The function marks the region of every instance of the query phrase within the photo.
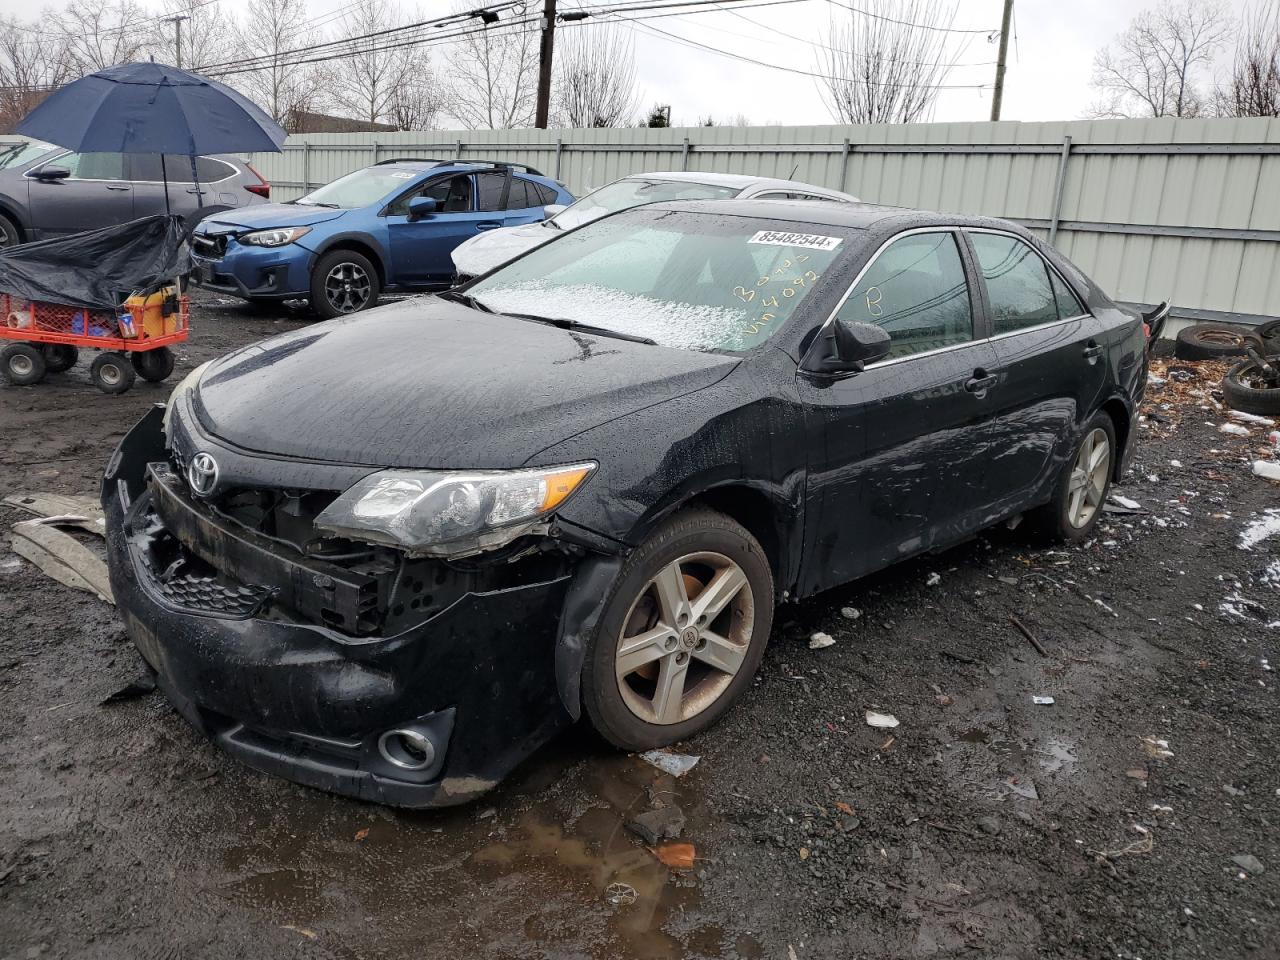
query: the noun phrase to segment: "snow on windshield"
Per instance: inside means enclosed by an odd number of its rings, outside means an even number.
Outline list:
[[[662,345],[695,350],[719,349],[735,351],[746,349],[753,344],[747,310],[729,307],[674,302],[589,284],[558,285],[539,280],[532,280],[484,293],[483,304],[498,312],[528,313],[551,318],[571,320],[653,340]]]
[[[739,188],[685,181],[643,180],[627,178],[607,185],[578,200],[553,218],[555,223],[564,229],[570,229],[612,213],[642,204],[681,199],[721,199],[735,196]]]

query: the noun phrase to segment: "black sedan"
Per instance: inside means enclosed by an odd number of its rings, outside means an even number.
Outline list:
[[[1073,542],[1088,537],[1129,454],[1147,366],[1143,318],[1118,306],[1059,254],[1011,223],[862,205],[718,201],[661,204],[625,211],[568,233],[458,290],[310,327],[243,350],[196,370],[125,438],[105,473],[112,587],[131,635],[168,697],[191,723],[249,765],[328,790],[409,807],[472,799],[582,712],[606,740],[632,751],[685,740],[710,726],[747,689],[770,635],[774,609],[1023,514],[1050,535]]]

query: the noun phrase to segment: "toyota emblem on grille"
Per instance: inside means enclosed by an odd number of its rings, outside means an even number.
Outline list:
[[[187,477],[191,490],[198,496],[205,497],[211,494],[216,487],[219,477],[219,470],[217,462],[210,454],[201,452],[195,455],[188,466]]]

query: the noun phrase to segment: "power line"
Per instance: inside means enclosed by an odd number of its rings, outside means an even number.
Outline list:
[[[624,24],[630,29],[641,28],[658,34],[672,41],[703,50],[714,54],[754,65],[812,78],[842,82],[856,82],[844,78],[755,59],[680,36],[642,22],[637,22],[633,28],[630,18],[616,17],[617,21]],[[990,84],[920,84],[919,87],[929,89],[987,89]],[[898,84],[865,80],[857,80],[876,86],[898,86]]]
[[[896,24],[934,32],[958,33],[967,34],[998,35],[999,29],[975,29],[944,27],[901,20],[875,13],[843,3],[838,0],[826,0],[833,6],[846,11],[860,14],[872,18]]]
[[[146,25],[171,18],[172,13],[164,13],[126,24],[121,24],[96,31],[96,36],[105,36],[133,31],[141,31]],[[14,22],[12,26],[21,31],[27,32],[33,35],[53,38],[64,37],[67,32],[42,30],[36,27]],[[190,8],[191,12],[218,2],[218,0],[204,0]]]

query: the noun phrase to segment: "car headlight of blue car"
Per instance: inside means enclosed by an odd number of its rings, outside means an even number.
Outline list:
[[[264,247],[278,247],[293,243],[311,231],[311,227],[303,226],[279,228],[256,231],[242,235],[238,239],[238,243]]]

